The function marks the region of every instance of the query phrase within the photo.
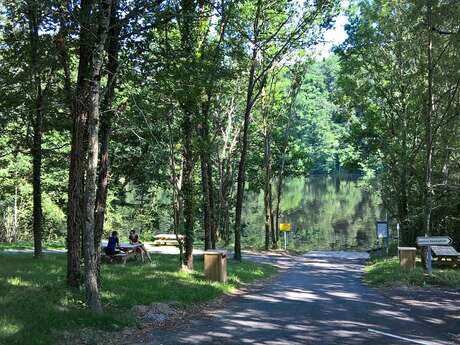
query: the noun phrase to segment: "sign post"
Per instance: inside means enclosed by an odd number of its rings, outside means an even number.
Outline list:
[[[279,226],[279,230],[284,233],[284,248],[286,251],[287,247],[287,232],[290,232],[291,230],[291,224],[289,223],[280,223]]]
[[[424,236],[418,236],[416,240],[418,246],[423,246],[444,245],[449,245],[452,243],[452,239],[448,236],[430,236],[432,237]]]
[[[432,273],[432,259],[431,246],[427,246],[427,251],[426,256],[427,254],[426,265],[427,266],[426,268],[429,275],[433,274]]]
[[[376,224],[377,239],[382,239],[388,255],[388,222],[386,221],[377,221]]]
[[[432,259],[431,246],[440,245],[448,245],[452,243],[452,239],[448,236],[430,236],[432,237],[424,236],[420,236],[422,237],[417,237],[416,241],[418,246],[425,247],[426,247],[426,269],[427,271],[431,276],[432,272]]]

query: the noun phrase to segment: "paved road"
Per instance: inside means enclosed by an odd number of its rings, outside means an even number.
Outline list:
[[[195,344],[338,344],[460,344],[460,292],[451,292],[452,303],[437,304],[436,300],[425,303],[419,303],[421,296],[415,301],[403,293],[397,298],[386,297],[377,291],[363,286],[361,280],[363,259],[350,260],[324,255],[313,255],[302,258],[272,257],[252,257],[256,260],[269,260],[290,268],[272,282],[249,293],[232,299],[226,306],[225,310],[218,311],[209,316],[194,320],[173,330],[156,331],[148,336],[144,342],[152,345]],[[411,341],[403,340],[388,335],[410,339]]]

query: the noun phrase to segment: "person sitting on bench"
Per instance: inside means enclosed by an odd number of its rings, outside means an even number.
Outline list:
[[[152,261],[152,260],[150,256],[148,251],[147,251],[142,243],[139,239],[139,235],[134,232],[136,231],[132,230],[131,229],[129,238],[130,244],[136,245],[140,245],[137,249],[136,247],[136,252],[140,253],[142,261],[144,261],[144,254],[147,256],[151,263]]]
[[[111,255],[113,255],[121,253],[120,246],[119,238],[118,237],[118,233],[115,231],[113,231],[111,235],[110,237],[109,235],[107,246],[105,249],[105,253],[110,256]]]

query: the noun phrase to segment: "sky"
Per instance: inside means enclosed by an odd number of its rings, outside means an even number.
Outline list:
[[[330,54],[332,49],[334,45],[337,45],[343,42],[347,37],[344,27],[348,22],[348,18],[344,14],[340,14],[336,19],[334,26],[330,29],[325,32],[324,37],[324,42],[318,44],[316,48],[318,53],[319,57],[326,57]]]

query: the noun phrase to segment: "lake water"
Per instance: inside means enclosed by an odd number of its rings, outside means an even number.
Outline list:
[[[326,176],[314,176],[306,178],[297,178],[286,181],[280,207],[282,216],[280,222],[287,222],[292,224],[292,230],[288,237],[288,243],[291,248],[306,250],[316,249],[325,250],[368,249],[377,244],[375,225],[376,220],[384,219],[384,214],[378,194],[364,185],[357,176],[348,175],[337,178]],[[248,245],[262,245],[264,240],[263,190],[259,193],[248,193],[243,214],[243,241]]]

